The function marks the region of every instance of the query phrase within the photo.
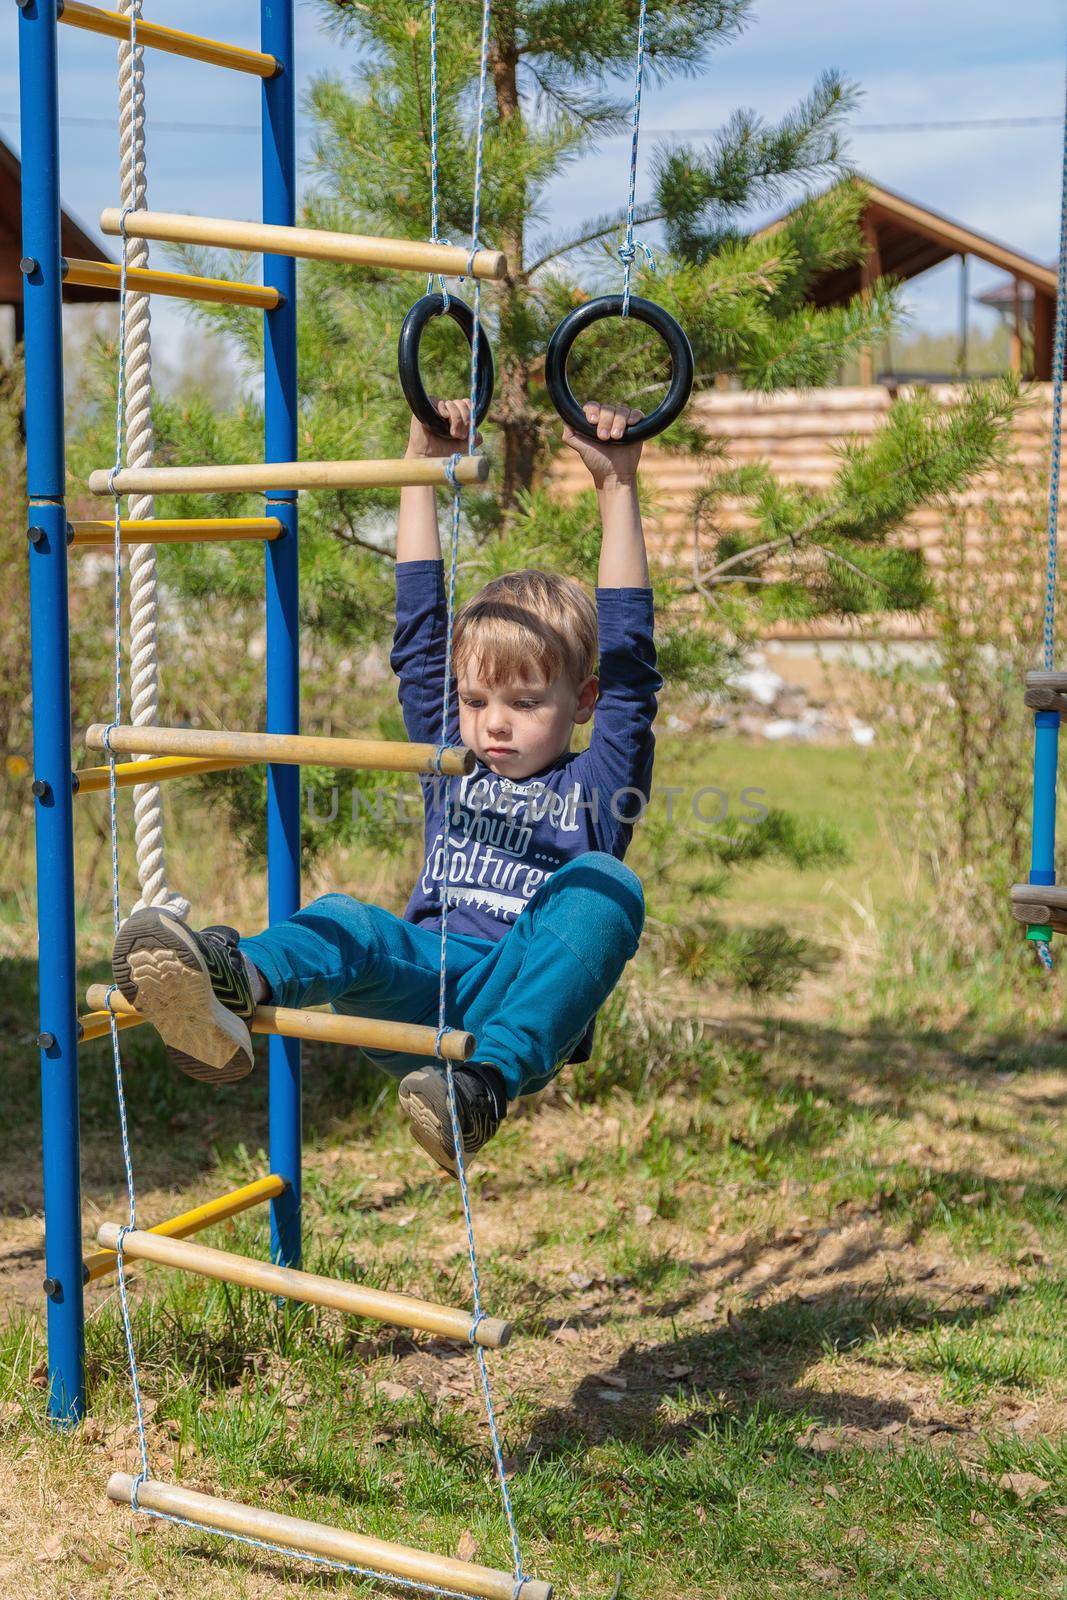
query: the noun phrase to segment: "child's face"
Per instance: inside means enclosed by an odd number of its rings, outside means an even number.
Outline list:
[[[542,770],[569,749],[574,725],[588,721],[596,701],[598,681],[594,675],[577,687],[564,674],[546,683],[542,678],[509,681],[491,688],[486,684],[480,662],[471,658],[460,672],[458,685],[461,740],[493,772],[518,780]]]

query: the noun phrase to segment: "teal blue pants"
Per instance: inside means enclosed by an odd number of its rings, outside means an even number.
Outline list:
[[[446,1023],[472,1033],[476,1041],[474,1059],[497,1067],[511,1099],[543,1089],[570,1056],[637,949],[645,914],[640,880],[623,863],[606,853],[589,852],[562,865],[542,885],[498,942],[450,931],[447,936]],[[414,925],[385,910],[338,893],[320,897],[291,917],[240,944],[270,986],[272,1003],[289,1008],[328,1003],[342,1013],[437,1027],[441,937],[438,930]],[[396,1079],[435,1058],[367,1049],[370,1061]]]

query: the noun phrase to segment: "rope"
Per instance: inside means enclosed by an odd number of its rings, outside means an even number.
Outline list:
[[[638,247],[643,251],[650,270],[655,271],[656,263],[651,247],[644,241],[635,237],[634,228],[642,95],[646,44],[647,0],[641,0],[639,11],[637,46],[632,114],[632,129],[625,239],[617,253],[624,267],[622,317],[629,317],[632,271]]]
[[[157,558],[153,544],[132,545],[129,553],[131,718],[133,725],[158,724],[159,688]],[[131,19],[131,39],[119,42],[119,79],[120,199],[123,214],[147,207],[143,47],[134,42],[142,0],[119,0],[119,13]],[[125,290],[120,335],[126,374],[126,464],[135,468],[152,464],[154,444],[151,402],[151,357],[150,296]],[[157,783],[134,786],[136,860],[141,897],[134,908],[157,904],[184,918],[190,909],[187,901],[167,887],[161,789]],[[128,238],[123,233],[123,268],[142,268],[148,266],[148,241]],[[155,508],[152,496],[135,496],[130,499],[129,514],[132,519],[151,519]]]
[[[118,1025],[108,992],[107,1002],[129,1218],[116,1240],[119,1299],[135,1409],[140,1470],[134,1480],[131,1502],[132,1510],[193,1531],[211,1534],[254,1549],[296,1558],[322,1567],[453,1600],[465,1600],[460,1591],[289,1548],[245,1534],[216,1529],[195,1520],[139,1506],[139,1488],[151,1475],[146,1423],[125,1270],[124,1241],[136,1224],[136,1190]],[[122,558],[120,499],[114,484],[123,464],[128,420],[132,431],[132,407],[127,407],[128,376],[147,347],[128,335],[138,298],[127,295],[127,274],[134,257],[126,231],[126,216],[140,201],[124,189],[121,228],[123,247],[120,284],[120,316],[114,464],[109,475],[109,488],[114,494],[114,726],[122,721]],[[495,1464],[512,1547],[515,1581],[513,1597],[518,1600],[525,1580],[484,1352],[474,1338],[484,1317],[469,1191],[465,1171],[451,1063],[446,1062],[450,1112],[457,1154],[472,1280],[473,1315],[470,1339],[477,1356]],[[142,0],[122,0],[131,23],[127,57],[132,66],[131,115],[139,133],[132,143],[141,151],[141,176],[143,180],[143,90],[140,85],[141,53],[136,36]],[[491,0],[484,0],[472,236],[476,248],[479,222],[490,8]],[[117,803],[116,754],[106,737],[109,777],[113,920],[116,933],[122,925]],[[454,493],[451,561],[448,600],[448,639],[452,637],[462,492],[453,472],[456,457],[447,465]],[[438,1054],[446,1026],[444,1019],[449,858],[446,809],[446,862],[442,917]],[[474,450],[478,339],[472,344],[470,452]],[[446,651],[442,746],[447,745],[451,666],[450,652]],[[138,425],[147,432],[150,450],[151,420],[142,411]],[[480,293],[476,280],[475,303],[477,318]],[[154,669],[156,652],[146,647]],[[159,866],[162,871],[162,843],[159,839]],[[155,620],[153,575],[152,631]],[[431,32],[436,52],[436,28]]]
[[[137,1505],[135,1509],[141,1514],[201,1533],[207,1532],[217,1537],[255,1549],[304,1561],[321,1567],[394,1585],[411,1592],[432,1594],[450,1600],[470,1600],[469,1594],[421,1581],[385,1573],[369,1568],[266,1541],[253,1536],[216,1528],[170,1513]]]
[[[1053,346],[1051,448],[1048,507],[1046,584],[1043,633],[1043,662],[1045,670],[1054,670],[1055,644],[1054,632],[1056,598],[1063,385],[1065,350],[1067,343],[1067,105],[1065,105],[1057,295]]]
[[[526,1578],[497,1421],[485,1350],[474,1341],[477,1328],[483,1317],[479,1265],[452,1063],[444,1060],[449,1110],[466,1235],[471,1281],[473,1319],[470,1338],[475,1351],[497,1479],[512,1551],[515,1597],[520,1594]],[[462,490],[455,473],[460,456],[453,455],[445,468],[452,486],[449,576],[447,585],[445,666],[441,714],[441,745],[448,743],[452,685],[451,643],[455,616],[459,541],[462,515]],[[492,0],[483,0],[476,116],[476,137],[468,273],[479,245],[491,10]],[[435,1052],[441,1058],[441,1042],[448,1029],[446,1015],[447,950],[450,884],[453,859],[450,819],[453,782],[447,779],[445,793],[438,1012]],[[481,312],[481,280],[473,276],[473,324],[475,332],[471,342],[468,454],[475,455],[477,433],[476,408],[478,389]],[[435,219],[438,176],[433,114],[431,118],[431,191]],[[437,83],[435,0],[431,0],[431,86]]]
[[[438,13],[437,0],[429,0],[430,56],[430,148],[431,216],[430,243],[452,243],[439,234],[439,84],[438,61]],[[448,312],[450,300],[445,278],[438,274],[443,303],[442,311]],[[432,293],[435,274],[429,273],[427,280],[426,294]]]

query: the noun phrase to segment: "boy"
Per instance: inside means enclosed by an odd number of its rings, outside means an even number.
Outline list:
[[[635,411],[590,403],[585,409],[598,439],[562,435],[587,466],[597,491],[602,527],[596,610],[574,580],[538,571],[511,573],[486,585],[457,613],[452,644],[455,689],[447,741],[474,751],[476,771],[465,778],[423,777],[426,857],[403,918],[342,894],[328,894],[252,938],[222,926],[195,932],[163,910],[134,912],[116,937],[112,966],[117,987],[157,1028],[177,1066],[206,1082],[230,1082],[251,1070],[254,1058],[247,1023],[258,1003],[297,1007],[329,1002],[337,1012],[437,1026],[441,900],[448,854],[447,1020],[475,1036],[477,1060],[452,1068],[464,1155],[472,1157],[498,1128],[510,1101],[544,1087],[565,1062],[588,1060],[594,1019],[639,944],[644,912],[640,881],[621,861],[650,793],[657,691],[652,600],[636,485],[641,446],[619,442]],[[446,657],[446,603],[434,488],[401,490],[396,566],[397,619],[392,657],[408,737],[438,744]],[[367,1049],[370,1060],[394,1077],[415,1138],[447,1172],[458,1174],[444,1067],[439,1060]],[[452,431],[444,440],[412,420],[408,456],[447,457],[467,441],[469,401],[437,402]],[[571,752],[573,729],[597,710],[589,749]]]

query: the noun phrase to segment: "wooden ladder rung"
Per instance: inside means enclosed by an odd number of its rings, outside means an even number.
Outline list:
[[[1026,883],[1012,885],[1011,892],[1011,901],[1021,906],[1035,904],[1061,908],[1067,910],[1067,886],[1048,886]]]
[[[474,754],[463,747],[444,747],[399,741],[365,740],[309,735],[271,734],[149,726],[93,724],[85,733],[85,742],[89,749],[102,750],[109,748],[119,754],[181,755],[283,764],[309,765],[358,770],[372,770],[432,774],[439,770],[445,775],[468,774],[474,770]]]
[[[221,1533],[249,1537],[297,1552],[359,1567],[417,1584],[431,1585],[482,1600],[552,1600],[552,1585],[527,1577],[519,1587],[511,1574],[449,1557],[420,1552],[409,1547],[224,1499],[150,1478],[137,1488],[137,1504],[146,1511],[178,1517]],[[133,1506],[135,1480],[129,1473],[115,1472],[108,1481],[107,1494],[114,1502]]]
[[[274,517],[247,518],[120,519],[120,540],[122,545],[247,541],[272,541],[283,533],[282,521]],[[114,519],[74,520],[68,524],[68,540],[73,547],[114,548]]]
[[[88,487],[93,494],[244,493],[322,489],[394,488],[409,486],[448,486],[448,460],[441,458],[394,459],[321,462],[308,461],[235,464],[212,466],[124,468],[112,477],[107,468],[91,472]],[[487,481],[489,466],[487,457],[462,455],[455,466],[455,480],[466,485]]]
[[[124,229],[128,236],[173,243],[186,243],[312,259],[352,263],[447,276],[471,276],[484,279],[500,279],[506,276],[507,262],[503,252],[477,249],[472,256],[463,247],[349,234],[306,228],[146,210],[128,213]],[[120,208],[107,208],[101,214],[101,229],[111,236],[122,234]]]
[[[127,291],[164,296],[199,302],[241,305],[264,310],[273,310],[283,302],[281,292],[275,288],[242,282],[146,268],[129,267],[126,272],[125,283]],[[122,267],[116,263],[64,257],[61,266],[64,283],[93,287],[120,292],[122,287]]]
[[[253,1259],[190,1241],[142,1230],[127,1232],[123,1244],[124,1255],[305,1303],[319,1305],[353,1315],[458,1341],[471,1339],[485,1348],[502,1348],[511,1337],[511,1324],[499,1318],[482,1317],[475,1329],[473,1314],[460,1308],[447,1307],[399,1293],[379,1290]],[[122,1228],[119,1224],[105,1223],[98,1228],[97,1241],[102,1247],[115,1251]]]
[[[255,1010],[250,1026],[253,1033],[281,1036],[424,1056],[434,1056],[437,1031],[434,1027],[378,1019],[355,1017],[329,1011],[261,1006]],[[145,1020],[118,991],[112,991],[105,983],[89,986],[86,999],[93,1016],[106,1011],[109,1001],[117,1016],[132,1024]],[[441,1050],[445,1059],[462,1061],[469,1060],[475,1048],[474,1035],[461,1030],[453,1030],[442,1035]],[[98,1031],[107,1032],[106,1025]]]
[[[1062,934],[1067,932],[1067,886],[1046,886],[1026,883],[1013,885],[1011,891],[1011,911],[1016,921],[1037,928],[1048,926],[1055,932]]]
[[[139,20],[137,26],[137,44],[253,75],[265,79],[274,77],[280,69],[275,56],[213,40],[159,24]],[[122,14],[82,3],[82,0],[58,0],[57,9],[60,21],[79,29],[127,41],[131,35],[130,18]]]
[[[270,1174],[152,1226],[148,1232],[172,1238],[184,1238],[222,1221],[230,1219],[258,1205],[278,1197],[288,1189],[287,1181],[278,1174]],[[84,1276],[86,1283],[102,1277],[117,1269],[117,1256],[114,1250],[100,1250],[86,1257],[83,1263]]]

